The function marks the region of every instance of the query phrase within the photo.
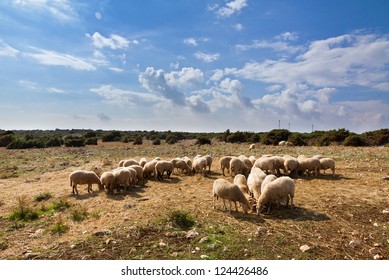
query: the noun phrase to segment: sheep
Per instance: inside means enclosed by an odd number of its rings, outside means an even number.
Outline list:
[[[321,168],[320,160],[319,160],[315,158],[300,158],[302,159],[298,159],[299,165],[298,170],[300,173],[301,171],[303,175],[306,170],[308,173],[308,174],[312,171],[314,172],[314,176],[317,177],[317,176],[320,172],[320,166]]]
[[[139,165],[142,167],[145,167],[143,166],[147,163],[147,159],[143,157],[143,159],[142,157],[139,161]]]
[[[278,145],[281,146],[293,146],[295,145],[291,142],[287,141],[280,141]]]
[[[115,178],[115,187],[118,191],[122,185],[125,189],[131,186],[131,173],[128,169],[124,168],[118,168],[114,170],[112,170],[112,171]]]
[[[103,172],[100,178],[102,185],[103,188],[104,186],[106,190],[107,189],[108,194],[113,194],[113,190],[115,186],[115,177],[113,173],[109,171]]]
[[[314,158],[319,159],[319,160],[323,158],[323,156],[318,154],[319,155],[315,155],[311,157]]]
[[[172,159],[173,167],[178,169],[182,172],[186,172],[184,173],[189,174],[191,173],[191,169],[185,161],[181,159],[174,159],[173,161]]]
[[[229,170],[230,166],[230,162],[233,157],[231,156],[222,156],[224,157],[220,158],[219,163],[220,163],[220,167],[222,171],[223,176],[225,176],[224,169],[225,169]]]
[[[247,214],[249,207],[250,207],[249,202],[245,196],[237,185],[231,183],[224,179],[216,179],[213,184],[213,209],[216,209],[215,202],[215,198],[217,199],[220,197],[223,201],[224,209],[227,210],[227,208],[225,204],[225,200],[229,200],[229,212],[231,215],[231,202],[234,202],[235,206],[235,210],[238,211],[236,201],[237,203],[238,201],[242,208],[244,213]]]
[[[82,185],[84,184],[88,184],[88,188],[87,189],[89,194],[92,190],[92,184],[97,184],[99,188],[99,191],[103,189],[100,178],[98,177],[96,173],[92,171],[81,170],[77,170],[72,172],[69,176],[70,181],[70,185],[72,188],[72,193],[74,194],[78,194],[77,186],[78,184]]]
[[[256,144],[250,144],[249,149],[249,150],[253,150],[256,149]]]
[[[246,176],[249,174],[250,170],[250,169],[243,161],[238,158],[235,157],[231,159],[230,164],[230,173],[231,177],[237,174],[242,174]]]
[[[261,185],[261,193],[263,193],[264,189],[268,183],[269,183],[275,180],[276,179],[278,178],[275,175],[271,174],[269,175],[267,175],[264,179]]]
[[[266,172],[270,171],[271,175],[275,173],[275,169],[276,163],[274,158],[271,157],[273,156],[262,156],[262,157],[257,159],[254,164],[253,167],[257,167]]]
[[[285,175],[295,175],[298,169],[299,163],[299,161],[295,158],[288,156],[284,156],[284,167],[286,171]]]
[[[208,173],[210,173],[211,169],[211,164],[212,166],[213,159],[211,155],[205,155],[204,158],[206,159],[208,168]]]
[[[239,158],[239,159],[244,162],[249,169],[251,169],[253,165],[252,161],[244,155],[241,155],[237,157]]]
[[[138,165],[130,165],[132,166],[128,166],[136,171],[136,183],[141,184],[139,185],[144,185],[144,181],[143,170],[142,166]]]
[[[126,166],[128,167],[123,167],[123,169],[125,169],[129,171],[131,175],[130,178],[130,183],[129,187],[134,187],[137,180],[137,175],[138,173],[135,168],[132,167],[134,166]]]
[[[147,178],[152,175],[155,176],[156,176],[155,171],[155,166],[157,163],[159,161],[154,159],[146,163],[145,164],[143,167],[143,174],[144,178]]]
[[[244,194],[249,194],[249,190],[247,184],[247,180],[245,176],[241,174],[237,174],[234,178],[234,184],[236,184],[241,190]]]
[[[185,161],[190,168],[192,168],[192,161],[189,157],[185,156],[181,159]]]
[[[324,170],[329,169],[333,170],[332,171],[332,175],[334,178],[335,174],[335,161],[331,158],[321,158],[320,160],[319,158],[320,164],[320,169]]]
[[[205,174],[205,171],[207,166],[207,162],[206,158],[202,157],[197,157],[199,158],[194,159],[192,167],[193,173],[200,173]]]
[[[159,181],[163,180],[163,175],[165,171],[167,174],[167,178],[169,178],[173,171],[173,164],[171,161],[161,160],[162,161],[158,161],[155,166],[155,173]]]
[[[258,199],[261,193],[261,185],[263,181],[266,176],[266,172],[265,174],[261,169],[254,167],[251,170],[250,174],[248,176],[247,181],[247,185],[250,192],[256,200]]]
[[[125,160],[123,163],[123,167],[125,167],[133,165],[140,165],[139,162],[133,159],[129,159],[131,160]]]
[[[286,199],[286,208],[288,206],[290,198],[291,202],[290,208],[293,206],[293,201],[295,190],[295,185],[294,180],[286,176],[275,179],[274,181],[270,182],[266,185],[257,202],[257,216],[260,212],[267,205],[267,213],[270,214],[270,204],[273,202],[277,202],[281,200]]]
[[[285,159],[283,157],[277,156],[270,157],[274,159],[274,168],[277,173],[278,176],[280,176],[281,174],[280,168],[281,169],[283,170],[283,174],[286,174],[287,172],[286,168],[285,170],[284,161]]]
[[[256,160],[256,157],[252,155],[252,156],[249,157],[249,159],[251,163],[251,168],[253,166]]]

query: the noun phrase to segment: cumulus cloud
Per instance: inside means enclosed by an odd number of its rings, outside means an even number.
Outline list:
[[[114,50],[121,49],[127,49],[131,43],[136,45],[140,43],[136,39],[131,41],[123,37],[116,34],[111,34],[109,37],[105,37],[98,32],[96,32],[92,35],[88,34],[85,34],[86,37],[92,40],[92,42],[93,46],[99,49],[105,48],[109,48]]]
[[[183,39],[185,40],[183,41],[185,45],[192,46],[197,46],[198,44],[197,40],[194,38],[185,38],[187,39]]]
[[[204,80],[204,76],[203,72],[199,69],[195,69],[191,67],[185,67],[178,71],[173,71],[165,74],[166,83],[170,86],[178,89],[183,90],[200,87],[203,84]]]
[[[204,62],[209,63],[218,60],[220,58],[220,54],[219,53],[211,54],[203,52],[197,52],[193,54],[197,59],[202,60]]]
[[[227,2],[225,6],[220,7],[220,6],[216,4],[208,6],[208,9],[215,12],[218,17],[224,18],[229,17],[239,12],[244,8],[248,6],[247,1],[248,0],[234,0],[236,1]]]

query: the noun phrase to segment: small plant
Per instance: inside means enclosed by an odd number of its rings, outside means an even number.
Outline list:
[[[39,202],[50,199],[53,196],[48,192],[44,192],[46,193],[41,193],[35,196],[34,200],[37,202]]]
[[[71,206],[70,202],[67,201],[63,199],[59,199],[59,200],[54,202],[52,206],[52,209],[55,211],[63,211],[70,207]]]
[[[160,145],[161,144],[161,140],[158,138],[157,138],[153,140],[152,144],[155,145]]]
[[[51,233],[54,234],[62,234],[69,230],[69,226],[65,224],[61,216],[62,215],[59,215],[55,224],[51,229]]]
[[[142,145],[143,144],[143,140],[142,136],[138,135],[134,140],[133,144],[136,145]]]
[[[88,217],[89,213],[88,213],[86,208],[84,207],[79,206],[77,207],[71,211],[71,219],[76,222],[79,222],[84,220]]]
[[[27,197],[28,196],[23,195],[17,197],[17,205],[15,206],[15,210],[11,213],[9,214],[9,218],[12,220],[30,221],[38,219],[39,215],[38,212],[30,208],[29,201]]]
[[[174,227],[177,227],[183,230],[187,230],[191,228],[195,225],[195,221],[193,217],[187,212],[180,210],[175,210],[171,212],[170,212],[167,219],[168,222],[171,222]]]

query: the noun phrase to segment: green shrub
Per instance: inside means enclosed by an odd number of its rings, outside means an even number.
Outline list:
[[[86,138],[85,141],[85,145],[98,145],[98,139],[96,137],[92,137],[90,138]]]
[[[293,133],[289,136],[288,141],[290,142],[295,146],[306,146],[307,144],[304,140],[301,134],[299,133]]]
[[[357,135],[350,135],[345,139],[343,144],[346,146],[353,146],[357,147],[362,146],[366,146],[367,144],[366,142],[361,136]]]
[[[71,211],[71,219],[76,222],[79,222],[84,220],[88,217],[89,213],[88,213],[86,208],[84,207],[79,206],[77,207]]]
[[[161,144],[161,140],[158,138],[157,138],[153,140],[152,144],[155,145],[160,145]]]
[[[196,140],[196,145],[202,145],[211,144],[211,140],[209,138],[203,137],[198,137]]]
[[[39,216],[38,212],[30,207],[28,198],[24,195],[25,196],[18,196],[17,199],[17,203],[15,207],[14,211],[9,214],[9,219],[16,221],[16,220],[27,221],[35,220],[39,218]]]
[[[38,202],[45,200],[47,200],[51,198],[53,196],[50,193],[46,192],[45,193],[41,193],[35,196],[34,200]]]
[[[85,145],[85,138],[81,136],[80,136],[69,135],[64,137],[64,145],[67,147],[84,147]]]
[[[143,144],[143,140],[142,136],[138,135],[134,140],[133,144],[136,145],[142,145]]]
[[[15,140],[15,135],[13,134],[8,134],[0,136],[0,147],[6,147],[12,142]]]
[[[45,143],[45,147],[60,147],[63,143],[63,142],[60,138],[55,136],[56,137],[51,137],[47,139]]]
[[[102,140],[104,142],[117,142],[121,141],[121,136],[122,136],[120,132],[118,131],[113,131],[105,135],[103,135]]]
[[[171,212],[168,215],[167,221],[171,223],[172,223],[173,226],[179,228],[183,230],[187,230],[191,228],[195,225],[195,221],[193,217],[187,212],[180,210],[175,210]]]
[[[62,234],[69,230],[69,226],[65,224],[61,216],[59,215],[56,222],[51,228],[51,233],[54,234]]]
[[[178,141],[177,137],[171,134],[167,136],[165,141],[166,141],[167,144],[174,144],[178,142]]]

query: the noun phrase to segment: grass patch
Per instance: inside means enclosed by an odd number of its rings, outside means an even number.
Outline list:
[[[8,215],[9,219],[13,220],[26,221],[24,222],[35,220],[39,218],[39,211],[35,210],[30,207],[30,203],[26,195],[22,195],[17,197],[17,203],[15,207],[14,206],[14,211],[12,212]]]
[[[195,224],[196,223],[193,217],[190,213],[180,210],[175,210],[171,212],[170,212],[165,220],[166,222],[171,223],[172,226],[183,230],[187,230],[192,228]]]
[[[51,228],[51,233],[53,234],[57,234],[59,235],[64,233],[68,231],[69,230],[69,226],[66,224],[64,222],[61,216],[62,215],[59,215],[56,222]]]
[[[34,201],[39,202],[47,200],[51,198],[53,196],[48,192],[44,192],[46,193],[41,193],[37,195],[34,197]]]
[[[70,214],[71,220],[75,221],[76,222],[80,222],[88,218],[89,214],[86,207],[78,206],[76,208],[72,210]]]

